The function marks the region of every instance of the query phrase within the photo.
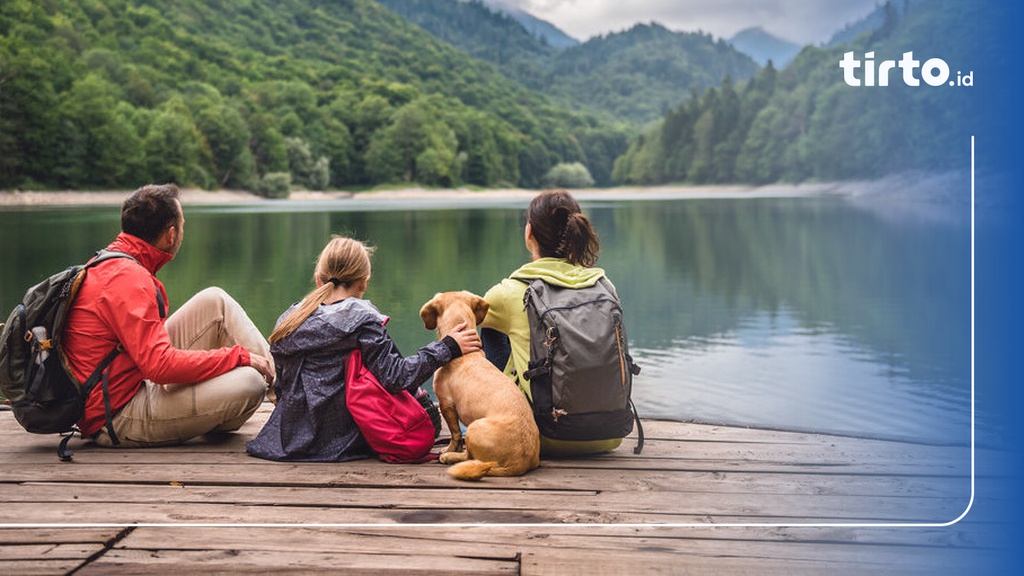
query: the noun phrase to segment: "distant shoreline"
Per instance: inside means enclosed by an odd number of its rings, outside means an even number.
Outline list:
[[[600,189],[573,189],[572,194],[580,200],[672,198],[733,198],[831,196],[872,196],[876,194],[905,199],[942,196],[965,187],[966,174],[954,172],[932,174],[913,172],[888,176],[879,180],[818,183],[751,185],[734,184],[718,185],[682,185],[628,186]],[[516,189],[495,189],[479,191],[464,188],[452,189],[409,188],[360,192],[338,191],[293,191],[288,199],[272,200],[242,190],[218,190],[182,189],[183,205],[222,205],[290,201],[338,201],[353,200],[380,201],[486,199],[530,199],[540,190]],[[62,207],[119,206],[131,190],[110,191],[0,191],[0,209],[22,207]]]
[[[288,199],[271,200],[246,191],[232,190],[207,191],[196,189],[182,189],[183,205],[255,203],[281,201],[382,200],[462,199],[475,198],[533,198],[540,190],[514,189],[498,189],[478,191],[466,189],[426,189],[414,188],[360,192],[334,191],[293,191]],[[588,189],[570,190],[575,197],[582,199],[652,196],[693,197],[755,197],[832,194],[841,194],[849,190],[849,184],[825,184],[773,185],[760,186],[742,185],[672,186],[630,186],[602,189]],[[50,207],[119,206],[132,190],[110,191],[0,191],[0,209],[7,207]]]

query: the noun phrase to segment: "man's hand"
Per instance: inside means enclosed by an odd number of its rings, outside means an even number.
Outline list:
[[[250,366],[256,369],[262,375],[269,386],[273,383],[275,376],[275,371],[273,366],[269,359],[260,355],[250,353]]]

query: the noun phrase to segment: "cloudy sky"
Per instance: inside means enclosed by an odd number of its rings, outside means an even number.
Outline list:
[[[681,31],[703,31],[722,38],[728,38],[744,28],[758,26],[783,39],[802,44],[817,44],[828,40],[834,32],[869,13],[885,0],[488,0],[492,3],[502,3],[522,9],[555,25],[571,36],[583,40],[598,34],[621,31],[637,23],[657,22],[672,30]]]

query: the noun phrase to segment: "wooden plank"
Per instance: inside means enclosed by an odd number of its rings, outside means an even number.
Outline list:
[[[30,503],[10,503],[4,514],[9,518],[31,518],[32,523],[59,524],[72,520],[77,523],[98,524],[171,523],[294,524],[461,523],[541,524],[562,523],[616,524],[649,524],[682,523],[688,524],[743,523],[775,524],[850,523],[939,523],[951,520],[963,509],[958,503],[940,502],[938,506],[901,505],[897,502],[832,499],[822,502],[812,501],[810,507],[800,508],[801,501],[794,499],[792,508],[770,503],[729,506],[724,509],[711,509],[687,503],[650,512],[593,506],[582,509],[571,509],[552,501],[530,508],[515,507],[491,508],[475,506],[471,508],[367,508],[319,506],[257,506],[246,504],[192,504],[185,506],[174,503],[116,503],[80,503],[62,507],[53,506],[43,507]]]
[[[427,576],[444,576],[450,574],[491,575],[519,574],[519,558],[497,560],[454,556],[445,558],[440,562],[436,556],[411,554],[399,548],[387,554],[345,553],[326,553],[307,550],[295,550],[285,553],[254,550],[222,551],[186,551],[170,549],[150,550],[113,550],[79,570],[76,574],[97,576],[163,574],[169,571],[184,574],[232,573],[237,574],[264,574],[284,572],[325,572],[373,576],[379,576],[382,571]]]
[[[593,501],[625,505],[632,504],[643,506],[645,502],[699,497],[703,494],[727,502],[748,497],[763,500],[767,497],[804,497],[809,499],[832,496],[873,498],[880,497],[925,501],[969,497],[969,493],[960,490],[960,484],[929,478],[876,479],[857,476],[833,478],[828,484],[822,485],[766,474],[733,473],[712,478],[689,477],[666,490],[639,495],[629,487],[595,485],[585,490],[511,489],[490,486],[483,482],[458,487],[374,487],[354,486],[331,490],[308,486],[210,485],[169,485],[110,483],[26,483],[3,486],[4,501],[51,503],[110,502],[244,503],[258,505],[292,504],[299,505],[367,506],[371,504],[386,507],[407,503],[414,505],[425,503],[436,506],[464,506],[469,499],[482,506],[497,501],[513,505],[528,505],[535,500],[562,499],[565,506],[577,506]]]
[[[637,457],[632,454],[633,439],[627,438],[619,449],[606,456],[637,460],[665,457],[772,460],[805,457],[827,463],[870,462],[891,462],[898,459],[915,458],[960,464],[969,454],[968,446],[935,446],[858,438],[739,428],[661,421],[648,421],[645,426],[664,433],[648,435],[648,442],[642,455]],[[57,435],[32,435],[23,431],[8,412],[0,412],[0,454],[11,452],[18,454],[31,453],[54,455]],[[194,441],[184,446],[161,449],[156,451],[216,452],[231,453],[244,457],[244,443],[259,431],[270,412],[260,412],[235,433],[216,443]],[[89,454],[115,453],[124,451],[97,449],[80,440],[71,443]],[[6,441],[9,433],[12,441]]]
[[[122,465],[92,463],[86,457],[69,464],[47,459],[35,462],[20,457],[0,464],[0,483],[55,481],[163,483],[243,484],[328,486],[343,485],[375,485],[468,486],[447,476],[444,467],[435,463],[416,465],[391,465],[369,460],[326,464],[265,462],[252,459],[238,463],[230,456],[223,459],[191,457],[178,462],[171,456],[164,462],[137,463],[129,457]],[[800,476],[809,480],[854,475],[882,477],[910,477],[917,476],[959,478],[968,486],[968,472],[921,465],[880,466],[870,465],[823,466],[812,462],[755,463],[732,461],[708,463],[679,460],[648,467],[618,465],[593,466],[577,463],[571,466],[559,466],[543,461],[540,468],[522,477],[508,478],[487,478],[486,485],[520,488],[587,489],[608,479],[612,481],[637,482],[681,474],[704,474],[723,475],[732,472]]]
[[[440,556],[452,554],[467,556],[490,554],[495,542],[502,542],[502,547],[520,550],[524,560],[523,573],[533,569],[541,573],[578,572],[580,567],[599,573],[635,573],[637,569],[664,566],[713,568],[724,558],[732,568],[755,573],[762,566],[775,569],[830,566],[876,572],[880,569],[901,566],[906,570],[937,570],[947,566],[964,548],[952,548],[943,542],[907,541],[895,546],[899,539],[880,542],[872,537],[878,531],[824,529],[789,531],[770,529],[748,529],[638,530],[576,530],[557,528],[550,531],[526,531],[521,528],[483,527],[469,529],[398,527],[385,531],[315,529],[255,530],[246,531],[198,529],[197,533],[182,529],[140,528],[121,544],[126,548],[147,550],[174,542],[175,548],[219,549],[236,552],[255,549],[282,555],[300,543],[303,548],[343,554],[358,553],[402,554],[402,550],[434,550]]]
[[[288,507],[303,509],[333,509],[339,515],[346,517],[358,516],[361,510],[426,511],[447,515],[449,510],[465,508],[468,500],[483,519],[491,511],[501,513],[511,510],[541,515],[557,513],[561,519],[610,518],[631,515],[645,522],[664,522],[663,517],[682,514],[721,520],[731,516],[787,517],[820,518],[830,520],[944,522],[955,517],[966,507],[966,499],[926,496],[850,496],[831,494],[781,493],[778,489],[768,498],[758,494],[736,492],[726,496],[699,490],[676,493],[652,493],[641,499],[632,491],[604,490],[597,492],[474,490],[471,497],[461,490],[360,488],[340,490],[250,487],[169,487],[118,485],[28,485],[9,490],[8,511],[15,512],[21,502],[27,507],[45,502],[55,515],[67,514],[81,519],[86,504],[104,504],[114,512],[96,522],[132,522],[134,518],[124,515],[134,504],[168,504],[197,507],[220,505],[266,507],[281,511]]]
[[[857,459],[839,460],[826,455],[764,454],[757,457],[722,454],[709,454],[669,457],[643,457],[611,455],[603,457],[580,458],[572,460],[542,459],[541,468],[565,470],[589,470],[612,469],[643,471],[711,471],[737,469],[815,473],[854,472],[865,474],[965,476],[969,474],[969,458],[943,460],[925,457],[915,458],[903,457],[889,461],[877,459]],[[151,449],[140,455],[138,451],[116,450],[79,450],[73,463],[60,462],[53,453],[0,453],[0,465],[28,465],[40,469],[39,473],[66,471],[72,463],[78,468],[106,465],[152,465],[157,466],[206,464],[214,457],[221,466],[251,467],[255,470],[279,470],[288,464],[267,462],[247,456],[243,451],[233,453],[190,452],[166,449]],[[359,469],[368,464],[379,464],[372,460],[343,463],[342,469]],[[5,480],[15,476],[11,472],[26,474],[27,470],[5,470]],[[438,468],[438,463],[410,467],[414,469]],[[316,469],[316,465],[304,464],[303,468]],[[387,468],[396,469],[398,465],[391,465]]]
[[[92,544],[75,543],[73,544],[29,544],[21,545],[7,544],[0,546],[0,557],[3,563],[22,560],[56,561],[65,560],[77,560],[82,561],[104,549],[103,543]]]
[[[0,573],[21,576],[45,576],[64,575],[70,573],[84,563],[84,559],[78,560],[67,559],[55,560],[24,559],[8,561],[0,557]]]
[[[588,491],[614,489],[624,490],[677,492],[692,487],[727,492],[731,489],[744,492],[771,493],[773,489],[791,486],[813,493],[831,492],[852,493],[858,486],[874,494],[905,493],[910,489],[927,489],[943,495],[970,494],[970,476],[934,474],[926,470],[895,472],[855,469],[793,469],[784,467],[724,466],[707,469],[665,469],[641,470],[626,468],[578,468],[564,469],[542,466],[523,477],[503,478],[488,477],[474,484],[454,479],[440,465],[400,466],[370,466],[350,463],[329,465],[230,466],[208,462],[204,464],[48,465],[44,464],[21,470],[11,467],[0,468],[0,495],[5,485],[35,483],[110,483],[147,485],[265,486],[325,488],[340,487],[407,487],[472,490],[477,489]],[[989,479],[985,483],[996,486],[1007,483],[1002,479]]]
[[[609,526],[603,527],[554,526],[536,527],[510,526],[476,526],[472,527],[392,525],[388,526],[339,528],[319,527],[266,528],[250,527],[139,527],[119,543],[118,547],[146,549],[157,549],[172,541],[177,549],[255,549],[284,551],[303,548],[336,552],[358,551],[384,553],[397,547],[412,546],[420,553],[452,554],[458,551],[486,546],[497,556],[505,557],[534,546],[598,551],[615,547],[681,553],[702,546],[717,549],[739,548],[758,542],[769,544],[804,544],[810,542],[847,546],[872,546],[887,547],[912,546],[916,548],[959,551],[993,548],[1002,543],[984,538],[966,539],[962,530],[943,528],[885,529],[853,527],[763,528],[707,526],[682,528]],[[981,527],[993,534],[1002,529],[996,526]]]
[[[47,543],[51,544],[74,543],[100,543],[112,541],[122,528],[104,527],[106,528],[63,528],[58,530],[50,529],[22,528],[0,528],[0,546],[12,544],[42,544]]]

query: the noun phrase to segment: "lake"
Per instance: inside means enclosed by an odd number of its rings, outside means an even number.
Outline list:
[[[892,200],[878,195],[746,198],[687,198],[658,195],[585,199],[582,204],[602,238],[600,261],[623,299],[630,349],[643,370],[634,383],[634,400],[642,417],[967,445],[971,439],[971,232],[968,189],[956,200]],[[227,206],[186,206],[185,243],[177,258],[160,271],[174,306],[208,284],[222,286],[244,306],[267,335],[281,312],[311,289],[313,261],[331,233],[353,235],[377,247],[368,298],[392,318],[388,328],[406,355],[432,339],[418,318],[419,307],[437,291],[467,289],[481,294],[528,258],[521,236],[526,199],[480,199],[385,201],[279,201]],[[0,211],[0,299],[4,315],[19,301],[27,286],[105,246],[120,230],[117,207],[12,210]]]

